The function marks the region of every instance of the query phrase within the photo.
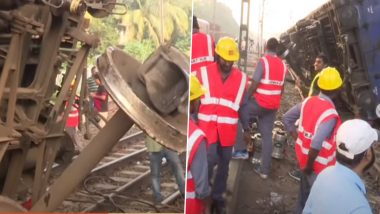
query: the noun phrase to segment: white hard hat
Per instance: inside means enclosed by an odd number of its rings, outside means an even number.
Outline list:
[[[366,121],[358,119],[351,119],[353,120],[348,120],[343,123],[339,128],[337,132],[336,140],[337,144],[337,151],[341,154],[350,159],[353,159],[355,155],[359,154],[369,149],[373,143],[379,139],[378,135],[378,131],[370,126]],[[343,150],[338,146],[344,144],[348,151]]]

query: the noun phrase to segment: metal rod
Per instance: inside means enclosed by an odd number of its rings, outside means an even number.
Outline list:
[[[116,193],[118,193],[126,189],[150,175],[151,171],[149,170],[147,170],[147,171],[135,178],[131,181],[124,185],[116,189],[114,193],[109,194],[108,198],[116,195]],[[89,207],[82,211],[83,212],[90,212],[95,209],[98,205],[102,204],[105,200],[103,197],[102,199],[98,200],[95,204]]]
[[[42,143],[38,144],[37,149],[37,154],[35,171],[33,184],[32,191],[32,201],[37,201],[38,197],[40,196],[42,179],[43,175],[42,177],[44,162],[44,158],[46,145],[46,141],[45,139]]]
[[[166,205],[172,202],[180,196],[180,191],[178,190],[172,194],[165,199],[160,203]]]
[[[160,17],[161,21],[160,26],[160,44],[163,44],[164,42],[164,26],[163,21],[164,23],[164,18],[163,14],[164,8],[163,4],[164,4],[163,0],[160,0]]]
[[[130,139],[138,136],[144,134],[144,132],[142,131],[138,131],[140,132],[137,132],[133,134],[126,136],[123,137],[118,141],[121,142],[125,140],[129,140]]]
[[[106,125],[91,142],[86,146],[82,152],[54,183],[40,199],[36,203],[32,208],[30,212],[49,212],[53,211],[73,192],[75,188],[97,164],[112,148],[125,133],[131,128],[134,123],[120,108]]]
[[[116,159],[107,163],[97,167],[92,170],[91,173],[93,173],[108,167],[112,165],[122,161],[136,156],[140,154],[145,152],[147,149],[148,148],[145,148],[138,150],[134,152],[124,156]]]
[[[19,45],[20,40],[19,39],[19,35],[13,35],[10,44],[9,49],[6,60],[3,67],[0,78],[0,106],[1,104],[2,98],[6,84],[8,80],[8,77],[11,71],[11,66],[12,66],[14,61],[18,61],[15,58],[18,54],[15,53],[19,50],[17,48]]]

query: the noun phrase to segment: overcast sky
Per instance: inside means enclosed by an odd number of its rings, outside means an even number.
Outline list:
[[[263,37],[268,38],[272,36],[276,36],[280,33],[285,31],[293,25],[300,19],[301,19],[308,15],[309,13],[328,1],[329,0],[265,0],[264,13],[264,28]],[[251,7],[250,12],[250,31],[258,32],[259,26],[259,13],[261,5],[263,0],[250,0]],[[233,12],[234,17],[237,22],[240,23],[241,5],[241,1],[235,0],[216,0],[223,3],[230,7]]]

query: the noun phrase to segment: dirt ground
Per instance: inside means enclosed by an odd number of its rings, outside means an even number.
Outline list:
[[[243,214],[252,214],[293,213],[293,212],[297,198],[298,188],[298,182],[289,177],[287,173],[296,165],[289,160],[285,159],[280,161],[276,160],[272,160],[272,171],[268,179],[264,180],[259,177],[253,170],[253,164],[245,160],[242,168],[238,193],[238,203],[236,213]]]
[[[288,213],[293,213],[293,212],[297,198],[299,183],[288,175],[288,172],[296,167],[294,148],[288,145],[285,148],[285,154],[282,160],[272,159],[272,166],[271,173],[266,181],[262,179],[253,171],[253,165],[249,160],[243,161],[243,164],[240,176],[240,182],[238,192],[238,196],[236,209],[236,213],[245,214]],[[285,88],[286,93],[283,95],[281,107],[277,114],[277,120],[281,120],[284,113],[301,100],[298,92],[291,83],[286,83]],[[260,147],[255,154],[255,157],[260,158]]]
[[[299,186],[299,182],[295,180],[288,175],[288,172],[292,170],[297,166],[295,158],[294,147],[287,144],[285,148],[285,157],[281,160],[272,159],[272,166],[271,173],[266,181],[262,179],[253,171],[253,165],[249,160],[244,161],[240,175],[236,209],[236,213],[243,214],[283,214],[294,213],[296,201],[297,201]],[[374,213],[380,213],[380,173],[373,168],[367,174],[364,178],[369,201]],[[285,88],[286,91],[283,97],[281,108],[277,114],[277,120],[281,120],[284,113],[295,104],[301,101],[301,99],[298,92],[291,83],[286,83]],[[255,157],[260,157],[260,151],[256,152]]]

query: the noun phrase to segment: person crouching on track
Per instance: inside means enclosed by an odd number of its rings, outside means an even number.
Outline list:
[[[200,103],[200,98],[204,93],[205,90],[200,83],[196,76],[192,75],[190,77],[190,114],[188,134],[187,153],[187,173],[186,196],[186,214],[203,214],[207,205],[206,200],[210,193],[210,188],[208,180],[207,148],[207,141],[204,132],[200,129],[198,127],[193,116],[199,107]]]
[[[248,130],[248,112],[245,107],[248,99],[245,91],[246,79],[246,75],[232,65],[239,59],[239,51],[236,43],[232,38],[224,37],[218,41],[215,51],[217,55],[217,61],[206,67],[202,67],[196,71],[196,75],[206,89],[205,93],[201,98],[201,103],[197,116],[199,127],[205,132],[208,143],[208,150],[209,178],[212,178],[214,166],[218,165],[211,196],[213,200],[212,210],[217,213],[225,213],[225,203],[223,195],[226,189],[226,184],[228,175],[229,163],[231,159],[233,146],[235,143],[237,135],[238,121],[240,116],[244,129]]]
[[[318,81],[318,85],[320,89],[320,95],[309,97],[286,112],[283,119],[286,130],[291,133],[296,142],[295,148],[298,164],[302,172],[300,183],[300,189],[296,209],[296,213],[301,213],[304,207],[314,181],[317,175],[327,167],[334,165],[336,161],[335,157],[336,145],[335,138],[336,132],[341,122],[341,120],[336,110],[332,99],[338,95],[343,82],[338,71],[334,68],[328,67],[321,71]],[[295,125],[298,119],[298,131]]]

